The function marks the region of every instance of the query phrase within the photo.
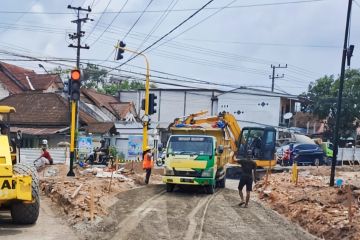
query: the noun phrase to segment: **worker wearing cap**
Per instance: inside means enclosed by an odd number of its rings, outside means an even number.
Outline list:
[[[151,170],[153,166],[153,163],[151,149],[148,145],[144,150],[143,153],[143,169],[146,171],[145,184],[148,184],[149,182],[150,177],[151,173]]]

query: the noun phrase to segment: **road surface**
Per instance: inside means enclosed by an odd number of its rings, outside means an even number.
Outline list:
[[[66,225],[65,221],[59,218],[55,212],[52,209],[53,206],[49,199],[43,197],[41,201],[40,215],[36,224],[27,226],[21,225],[14,225],[11,221],[10,213],[8,212],[0,211],[0,240],[32,240],[36,239],[47,240],[63,239],[69,240],[78,239],[75,234],[70,227]]]
[[[227,188],[218,190],[214,195],[205,194],[201,189],[177,189],[172,193],[166,193],[164,185],[151,185],[126,192],[119,193],[118,200],[112,207],[110,216],[105,219],[101,227],[94,227],[76,235],[81,239],[129,239],[133,240],[140,239],[182,239],[186,240],[231,239],[261,240],[272,239],[299,239],[306,240],[316,239],[297,226],[290,223],[280,216],[255,201],[251,201],[248,208],[238,207],[239,199],[236,189],[238,182],[229,180],[227,184]],[[76,239],[73,231],[62,222],[51,210],[49,200],[44,200],[41,206],[41,214],[37,224],[29,227],[14,226],[9,223],[9,219],[5,225],[0,221],[0,240],[49,239]],[[1,213],[0,218],[5,217]]]

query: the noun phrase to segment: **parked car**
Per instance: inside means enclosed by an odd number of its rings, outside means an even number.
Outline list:
[[[298,165],[322,165],[327,164],[327,163],[324,157],[324,153],[321,147],[316,144],[310,144],[306,143],[304,144],[293,144],[293,148],[291,152],[290,147],[290,145],[286,145],[281,147],[277,149],[277,154],[278,164],[288,166],[292,165],[294,160],[297,161]]]

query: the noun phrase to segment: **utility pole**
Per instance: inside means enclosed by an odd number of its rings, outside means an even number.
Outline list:
[[[334,186],[335,172],[336,165],[337,159],[338,148],[339,128],[341,112],[342,98],[344,82],[345,74],[345,65],[348,49],[347,45],[348,45],[349,27],[352,5],[352,0],[349,0],[348,5],[346,24],[344,43],[343,48],[343,52],[341,66],[341,70],[339,86],[338,96],[336,108],[336,120],[334,133],[333,140],[334,146],[332,164],[331,169],[330,182],[330,186]]]
[[[280,77],[277,73],[275,76],[275,69],[278,68],[287,68],[287,64],[284,66],[280,66],[280,63],[278,66],[272,65],[271,64],[272,71],[272,75],[269,75],[269,78],[272,79],[272,86],[271,91],[274,92],[274,85],[275,79],[280,78],[284,78],[284,74],[283,73]]]
[[[75,148],[76,144],[75,134],[78,129],[78,105],[79,99],[75,98],[69,97],[69,101],[71,106],[70,109],[71,114],[70,119],[70,168],[67,176],[75,176],[73,169],[73,164],[76,159],[76,152]],[[69,44],[68,47],[75,48],[77,49],[76,60],[76,69],[79,70],[80,68],[80,49],[87,49],[91,48],[87,45],[83,46],[81,44],[81,38],[84,36],[85,32],[81,30],[81,24],[89,20],[92,21],[94,20],[88,18],[88,13],[85,18],[80,18],[80,12],[83,11],[87,12],[91,12],[90,6],[86,9],[79,7],[73,7],[70,5],[68,5],[67,9],[72,9],[77,11],[77,19],[70,22],[77,24],[77,29],[76,33],[69,34],[69,38],[72,40],[77,40],[77,45]],[[80,71],[79,73],[79,84],[78,88],[80,88],[81,80]],[[69,83],[69,88],[72,89],[72,87]],[[69,94],[72,95],[72,93]],[[80,99],[80,93],[79,96]]]

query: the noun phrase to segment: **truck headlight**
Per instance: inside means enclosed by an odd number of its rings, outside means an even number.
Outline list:
[[[168,168],[165,168],[164,170],[164,174],[167,176],[171,175],[175,175],[173,170]]]
[[[213,168],[208,168],[210,169],[204,169],[201,174],[202,177],[212,177],[213,173]]]

